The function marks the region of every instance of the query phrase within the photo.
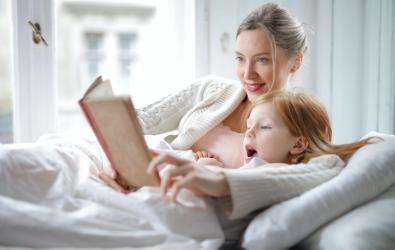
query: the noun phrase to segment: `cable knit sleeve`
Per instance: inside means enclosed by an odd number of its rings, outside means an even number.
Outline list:
[[[229,214],[232,219],[240,218],[257,209],[266,207],[291,198],[301,194],[329,180],[338,174],[343,168],[345,164],[337,155],[324,155],[312,159],[306,164],[289,165],[278,167],[259,167],[252,169],[247,169],[227,170],[224,172],[229,184],[231,195],[220,199],[222,206]]]
[[[137,110],[140,123],[141,124],[145,134],[157,134],[167,132],[177,128],[182,117],[200,101],[203,97],[206,86],[213,80],[214,76],[207,76],[197,80],[183,89],[162,99]]]

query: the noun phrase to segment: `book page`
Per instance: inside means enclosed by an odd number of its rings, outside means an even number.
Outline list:
[[[88,99],[101,98],[114,96],[110,80],[105,80],[103,81],[101,76],[99,76],[90,86],[85,93],[83,97],[83,99]]]

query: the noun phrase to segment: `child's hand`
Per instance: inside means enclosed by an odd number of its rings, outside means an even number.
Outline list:
[[[205,166],[210,165],[214,166],[223,167],[223,163],[221,162],[217,156],[209,152],[203,151],[197,151],[196,150],[195,155],[197,161],[197,165],[200,166]]]
[[[196,161],[197,160],[201,158],[214,158],[218,159],[217,156],[209,152],[203,151],[196,151],[195,154]]]
[[[200,166],[215,166],[222,167],[224,166],[222,162],[214,158],[199,158],[197,161],[197,165]]]

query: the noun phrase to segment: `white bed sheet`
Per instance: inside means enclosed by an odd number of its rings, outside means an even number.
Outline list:
[[[187,191],[182,191],[180,202],[176,204],[160,197],[158,188],[142,188],[137,192],[126,195],[117,193],[89,174],[102,164],[97,155],[97,146],[81,139],[67,138],[67,140],[49,137],[38,143],[30,144],[0,145],[0,243],[3,247],[62,248],[112,248],[147,249],[217,249],[223,240],[223,234],[210,201],[197,196]]]

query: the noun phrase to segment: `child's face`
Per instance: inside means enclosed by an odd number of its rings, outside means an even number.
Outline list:
[[[264,103],[254,107],[247,121],[247,131],[246,131],[243,144],[244,148],[244,155],[246,163],[250,161],[253,157],[257,157],[270,163],[282,163],[287,161],[288,154],[292,149],[297,141],[297,137],[292,135],[278,114],[272,103]]]

